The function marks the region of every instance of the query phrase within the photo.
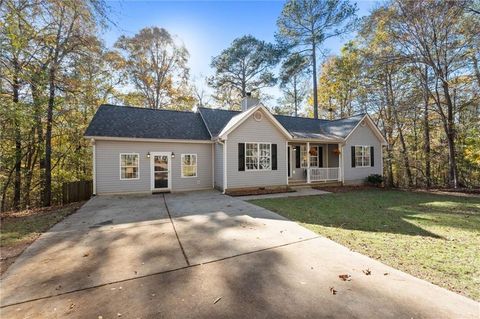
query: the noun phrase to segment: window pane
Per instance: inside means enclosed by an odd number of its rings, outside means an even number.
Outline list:
[[[260,160],[259,168],[262,169],[270,169],[270,157],[261,157]]]
[[[196,154],[182,154],[182,176],[185,177],[193,177],[197,176],[197,165]]]
[[[246,143],[246,155],[249,156],[257,156],[258,148],[257,150],[258,145],[253,143]]]
[[[121,171],[121,178],[124,179],[133,179],[138,178],[138,155],[134,154],[122,154],[121,157],[120,165]]]

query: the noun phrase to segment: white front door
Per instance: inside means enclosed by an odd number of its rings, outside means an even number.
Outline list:
[[[164,191],[170,190],[171,186],[171,152],[151,152],[151,190]]]

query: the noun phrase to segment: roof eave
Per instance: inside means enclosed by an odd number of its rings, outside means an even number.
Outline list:
[[[209,138],[209,140],[193,139],[171,139],[153,138],[149,138],[127,137],[123,137],[103,136],[89,135],[85,135],[84,138],[89,139],[109,141],[123,141],[146,142],[153,142],[176,143],[183,143],[206,144],[211,144],[215,142]]]

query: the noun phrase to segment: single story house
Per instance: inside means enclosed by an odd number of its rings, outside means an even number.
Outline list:
[[[369,174],[383,174],[382,146],[387,143],[367,113],[337,120],[325,120],[272,114],[266,107],[248,96],[242,103],[242,111],[202,108],[198,108],[195,112],[163,110],[101,104],[85,133],[85,137],[91,140],[93,151],[93,181],[95,194],[201,190],[216,188],[226,193],[245,188],[271,188],[332,181],[343,184],[361,184]]]

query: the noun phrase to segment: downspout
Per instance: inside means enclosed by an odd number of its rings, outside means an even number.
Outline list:
[[[344,154],[344,149],[345,144],[339,144],[340,148],[341,160],[341,169],[340,167],[341,173],[341,178],[342,186],[344,186],[344,181],[345,181],[344,177],[345,173]]]
[[[212,189],[216,188],[215,187],[215,143],[213,143],[212,146],[212,153],[211,151],[212,159]]]
[[[226,153],[227,148],[226,141],[222,142],[219,138],[218,143],[222,145],[223,149],[223,190],[222,194],[226,194],[225,193],[227,186],[227,166],[226,157],[227,151]]]
[[[93,191],[93,195],[96,195],[96,149],[95,140],[93,139],[91,139],[92,149],[93,160],[92,161],[92,173]]]

